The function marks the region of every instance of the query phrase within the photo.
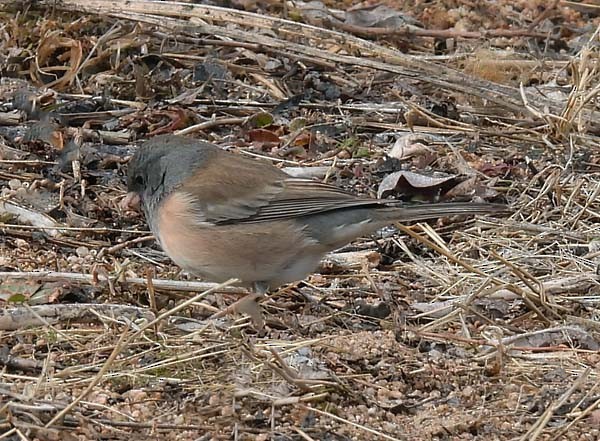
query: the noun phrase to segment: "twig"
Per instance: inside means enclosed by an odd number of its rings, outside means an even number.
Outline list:
[[[600,399],[599,398],[582,411],[567,425],[552,438],[551,441],[562,439],[562,436],[576,423],[591,414],[596,409],[600,408]],[[595,386],[599,385],[597,382]]]
[[[136,244],[143,242],[150,241],[156,238],[152,235],[146,235],[148,236],[143,236],[132,239],[128,241],[123,242],[108,248],[104,248],[100,251],[98,255],[99,260],[103,254],[112,254],[123,249]]]
[[[111,232],[137,234],[148,234],[149,231],[130,230],[101,227],[96,228],[92,227],[70,227],[58,225],[54,226],[30,225],[0,223],[0,228],[10,228],[32,230],[38,230],[43,231],[50,230],[87,232],[103,234]]]
[[[211,129],[217,127],[224,125],[239,125],[244,124],[247,120],[247,118],[233,118],[225,117],[223,118],[217,118],[194,125],[188,127],[184,129],[174,132],[174,134],[179,135],[188,135],[194,133],[198,131]]]
[[[334,31],[324,28],[243,11],[205,5],[189,5],[137,0],[131,0],[118,6],[113,2],[102,0],[90,0],[83,3],[76,0],[64,0],[59,4],[45,0],[42,4],[50,3],[55,7],[110,15],[116,17],[152,24],[171,31],[175,29],[183,35],[191,35],[190,26],[194,21],[202,23],[197,25],[198,30],[204,35],[215,35],[236,41],[260,45],[269,49],[287,48],[287,56],[302,56],[341,64],[357,66],[413,77],[417,74],[420,79],[435,86],[467,93],[497,104],[514,112],[521,113],[523,109],[519,93],[515,88],[504,86],[464,74],[447,68],[442,71],[434,64],[341,32]],[[316,38],[320,41],[329,38],[333,41],[339,41],[349,48],[350,53],[361,53],[360,57],[324,50],[315,45],[295,42],[291,39],[284,39],[283,35],[290,34]],[[540,108],[547,107],[552,111],[557,108],[557,104],[543,97],[535,97],[533,105]],[[272,34],[274,29],[283,30],[281,38],[272,37],[256,31],[254,27],[267,30]],[[254,29],[250,31],[239,28],[250,26]],[[239,26],[225,26],[229,23]],[[539,37],[548,38],[544,33]]]
[[[561,397],[548,407],[544,413],[520,440],[524,441],[535,441],[540,435],[556,411],[570,398],[573,393],[583,385],[592,369],[591,367],[588,367],[577,379],[568,390],[565,391]]]
[[[0,280],[4,280],[8,278],[17,279],[32,279],[44,281],[60,281],[67,280],[75,282],[95,285],[95,279],[106,282],[112,281],[109,276],[100,274],[94,275],[78,273],[59,272],[49,271],[34,271],[32,272],[0,272]],[[190,281],[182,281],[159,279],[152,279],[152,283],[156,289],[190,292],[198,292],[222,286],[215,283]],[[136,277],[123,277],[117,279],[118,283],[140,286],[147,286],[147,279]],[[246,293],[247,291],[241,288],[231,287],[228,285],[220,288],[219,292],[238,293]]]
[[[58,236],[58,228],[60,225],[52,218],[44,214],[12,203],[8,201],[4,201],[0,200],[0,215],[8,214],[9,215],[14,216],[24,223],[29,223],[33,225],[33,228],[46,230],[50,236]]]
[[[56,305],[41,305],[6,308],[0,309],[0,330],[9,330],[24,329],[28,327],[44,325],[49,326],[59,323],[69,321],[80,321],[93,319],[101,315],[115,317],[123,316],[133,319],[144,319],[148,321],[152,320],[156,317],[152,312],[145,308],[114,304],[58,304]],[[67,342],[72,339],[66,338]]]
[[[52,418],[45,426],[47,428],[51,427],[56,422],[61,419],[67,414],[82,400],[87,396],[98,383],[102,380],[104,375],[108,370],[118,355],[129,340],[130,339],[125,340],[128,334],[125,330],[121,334],[113,350],[100,370],[83,392],[68,405]]]
[[[315,439],[311,437],[299,428],[294,426],[292,428],[300,437],[306,441],[316,441]]]
[[[21,124],[26,118],[24,112],[20,111],[13,111],[9,112],[0,112],[0,126],[5,126],[9,125],[14,126]]]
[[[82,393],[71,403],[60,412],[45,425],[46,429],[67,414],[83,399],[90,393],[94,386],[99,383],[120,352],[139,336],[143,334],[148,329],[154,326],[166,318],[185,308],[203,298],[207,295],[231,284],[238,282],[238,279],[229,279],[229,280],[203,292],[185,301],[171,309],[165,312],[153,320],[147,323],[127,338],[127,332],[122,333],[112,352],[98,373]]]
[[[329,19],[328,21],[331,26],[349,33],[366,38],[405,37],[427,37],[439,39],[459,38],[472,39],[479,39],[525,37],[556,40],[560,38],[560,35],[550,35],[546,33],[536,32],[530,29],[492,29],[480,32],[451,29],[440,30],[434,29],[422,29],[411,26],[405,26],[396,28],[382,27],[366,27],[350,24],[337,20]]]
[[[364,431],[375,435],[383,439],[394,441],[404,441],[400,439],[391,436],[357,423],[355,423],[346,419],[325,411],[306,405],[301,405],[302,408],[330,418],[339,422],[345,423]]]
[[[464,261],[449,253],[441,247],[431,241],[416,233],[406,226],[400,224],[396,224],[397,228],[403,232],[426,245],[455,263],[460,265],[472,272],[481,276],[488,277],[490,281],[497,285],[502,286],[520,295],[527,306],[531,309],[544,321],[548,324],[551,323],[533,302],[530,298],[531,293],[524,290],[513,284],[506,283],[496,277],[490,277],[482,271]]]
[[[560,1],[561,0],[554,0],[552,4],[548,6],[545,10],[534,19],[527,28],[527,30],[531,31],[541,23],[542,21],[551,16],[552,12],[555,11]]]

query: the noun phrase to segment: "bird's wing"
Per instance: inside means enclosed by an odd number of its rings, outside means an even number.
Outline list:
[[[354,207],[379,206],[385,206],[382,201],[375,199],[358,197],[339,188],[331,185],[309,179],[295,178],[285,178],[282,190],[274,195],[266,204],[260,207],[254,215],[243,220],[243,222],[260,222],[296,218],[314,214]]]
[[[200,173],[185,182],[177,191],[183,192],[192,203],[198,221],[220,224],[243,223],[255,223],[296,218],[313,214],[350,207],[384,205],[380,200],[365,198],[360,198],[331,185],[308,179],[294,178],[269,164],[234,155],[234,161],[207,163]]]

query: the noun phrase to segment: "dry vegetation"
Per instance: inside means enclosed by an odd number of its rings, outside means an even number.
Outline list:
[[[595,440],[600,438],[599,303],[600,138],[598,6],[565,1],[388,1],[389,9],[357,7],[355,2],[224,1],[230,9],[167,2],[84,0],[0,2],[0,440],[234,439],[239,440]],[[142,217],[117,207],[125,191],[123,178],[134,141],[167,132],[187,134],[321,178],[361,193],[390,195],[409,201],[439,199],[484,200],[509,203],[514,213],[500,218],[452,219],[407,226],[359,241],[329,257],[317,275],[273,293],[264,304],[267,328],[257,333],[245,317],[218,314],[240,297],[238,288],[201,282],[179,272],[148,236]],[[432,171],[447,173],[443,179],[430,177]]]

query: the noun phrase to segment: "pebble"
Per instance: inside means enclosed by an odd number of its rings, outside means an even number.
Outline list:
[[[13,190],[14,190],[18,189],[22,187],[22,184],[20,180],[16,179],[10,179],[8,183],[9,187]]]
[[[86,247],[85,246],[81,246],[76,249],[76,253],[79,257],[83,258],[89,255],[90,254],[90,250]]]
[[[28,248],[29,246],[28,242],[22,239],[18,238],[16,239],[15,240],[15,244],[17,248]]]

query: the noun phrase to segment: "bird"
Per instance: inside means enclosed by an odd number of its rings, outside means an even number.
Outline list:
[[[140,205],[150,229],[164,251],[176,265],[195,276],[214,282],[222,282],[234,278],[260,296],[282,285],[304,279],[316,269],[325,254],[395,222],[418,221],[456,215],[490,214],[506,211],[507,207],[502,204],[457,202],[405,205],[393,200],[357,196],[336,186],[312,179],[292,177],[270,162],[227,151],[214,144],[188,137],[170,134],[157,136],[142,143],[128,163],[127,178],[128,193],[120,205],[131,208]]]

